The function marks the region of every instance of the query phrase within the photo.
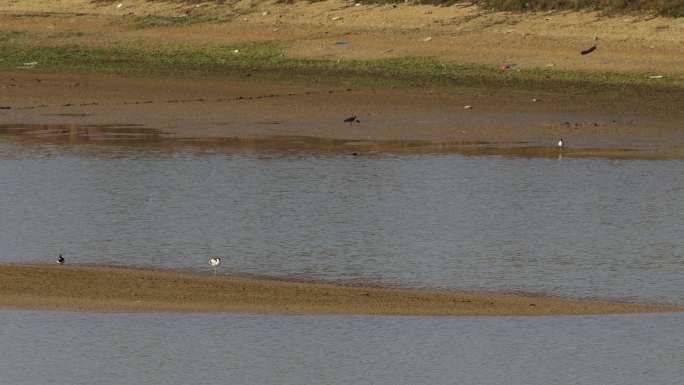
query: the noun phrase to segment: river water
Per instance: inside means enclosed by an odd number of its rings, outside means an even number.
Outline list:
[[[684,161],[479,157],[439,154],[414,155],[317,153],[302,151],[257,151],[235,148],[129,145],[66,145],[0,142],[0,262],[52,262],[59,252],[71,263],[112,264],[207,271],[209,255],[223,255],[222,274],[250,274],[394,286],[528,292],[575,297],[684,305]],[[0,310],[0,385],[86,384],[90,385],[147,384],[292,384],[609,385],[676,384],[684,377],[684,314],[576,317],[396,317],[169,314],[101,314]]]
[[[684,376],[684,314],[588,317],[370,317],[330,316],[263,316],[164,314],[102,314],[14,311],[0,311],[0,385],[43,385],[47,384],[96,385],[144,384],[185,385],[243,384],[248,385],[329,385],[413,385],[417,384],[452,385],[666,385],[679,384]]]
[[[223,273],[262,275],[393,286],[538,293],[559,296],[684,305],[684,161],[483,157],[430,154],[415,155],[315,153],[303,151],[258,151],[227,148],[49,144],[0,142],[0,262],[52,262],[59,252],[70,262],[208,270],[207,258],[212,255],[224,256]]]

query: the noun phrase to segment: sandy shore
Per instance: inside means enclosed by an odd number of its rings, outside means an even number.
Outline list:
[[[28,265],[0,265],[0,307],[8,308],[110,312],[217,312],[275,314],[357,314],[380,315],[552,315],[615,314],[683,311],[676,307],[574,300],[543,297],[515,295],[467,293],[340,286],[325,284],[209,275],[184,272],[107,267]]]

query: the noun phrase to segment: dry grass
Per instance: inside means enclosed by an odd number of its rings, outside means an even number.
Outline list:
[[[684,0],[679,0],[411,0],[408,4],[426,4],[444,6],[451,6],[457,4],[478,4],[486,8],[502,11],[517,11],[521,12],[528,11],[571,10],[597,10],[613,12],[647,13],[673,17],[679,17],[684,16]],[[147,0],[152,3],[209,4],[223,5],[232,2],[224,0]],[[405,0],[366,0],[361,2],[367,4],[406,4]],[[109,4],[118,2],[120,0],[90,0],[96,4]],[[280,3],[293,4],[295,0],[279,0]],[[322,0],[307,0],[311,2],[317,2]]]
[[[496,10],[513,11],[538,11],[561,10],[597,10],[612,13],[638,13],[643,15],[650,14],[655,14],[672,17],[679,17],[684,16],[684,1],[680,0],[566,0],[481,0],[477,2],[487,8]]]

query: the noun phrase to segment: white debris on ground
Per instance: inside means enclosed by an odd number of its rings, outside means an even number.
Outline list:
[[[34,61],[32,62],[26,62],[22,64],[23,65],[17,68],[19,69],[31,69],[35,68],[36,65],[38,65],[38,62]]]

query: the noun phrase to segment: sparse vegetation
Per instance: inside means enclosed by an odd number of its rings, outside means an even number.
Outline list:
[[[148,15],[144,16],[135,16],[133,19],[133,24],[138,28],[152,28],[156,27],[177,26],[188,25],[199,21],[195,19],[185,16],[172,17],[168,16]]]
[[[58,39],[65,39],[82,37],[86,35],[86,33],[79,31],[61,31],[63,32],[58,32],[48,35],[49,38]]]
[[[449,6],[457,4],[477,4],[485,8],[500,11],[514,11],[518,12],[531,11],[576,10],[594,10],[610,12],[628,12],[656,14],[661,16],[678,17],[684,16],[684,0],[409,0],[408,4],[427,4],[441,6]],[[191,4],[204,3],[225,4],[226,0],[175,0],[176,3]],[[405,4],[406,0],[361,0],[360,2],[366,4]],[[95,3],[113,3],[119,0],[91,0]],[[297,0],[277,0],[278,3],[292,4]],[[173,0],[157,0],[155,1],[173,2]],[[323,0],[306,0],[310,2],[317,2]]]
[[[298,77],[311,81],[340,80],[347,83],[379,85],[488,85],[526,87],[560,86],[569,88],[618,88],[624,86],[649,84],[647,74],[602,72],[564,71],[549,69],[530,69],[522,71],[503,71],[494,67],[470,64],[440,63],[432,59],[411,57],[376,60],[321,60],[288,58],[283,48],[277,44],[269,42],[256,42],[233,45],[146,47],[137,46],[101,47],[91,47],[76,45],[50,45],[30,46],[8,42],[0,45],[0,70],[15,70],[27,62],[38,62],[36,66],[26,70],[106,73],[112,74],[195,76],[248,76],[255,75],[292,80]],[[659,86],[684,86],[684,78],[669,77],[659,82]]]
[[[23,31],[16,31],[10,30],[8,31],[0,31],[0,44],[4,42],[9,42],[7,41],[13,40],[24,37],[27,33]]]
[[[668,0],[664,1],[660,0],[477,0],[477,3],[485,7],[497,10],[516,11],[537,11],[560,10],[595,10],[611,12],[644,12],[669,16],[678,17],[684,15],[681,11],[684,6],[684,0]]]
[[[84,72],[147,76],[168,75],[183,77],[198,76],[258,76],[289,81],[295,78],[304,79],[308,82],[333,81],[338,83],[392,86],[419,85],[490,85],[540,88],[550,86],[573,88],[614,88],[635,85],[650,87],[684,87],[684,77],[672,75],[666,71],[655,81],[646,73],[622,71],[615,67],[606,71],[584,70],[560,70],[555,67],[524,67],[514,70],[505,70],[491,65],[447,62],[429,57],[398,57],[383,59],[309,59],[304,56],[294,58],[287,55],[290,41],[272,42],[251,42],[235,44],[220,44],[218,39],[203,41],[199,39],[183,43],[181,39],[166,41],[162,39],[150,40],[132,34],[134,41],[127,38],[103,39],[95,29],[81,29],[69,23],[65,29],[49,31],[26,28],[28,32],[12,30],[0,31],[0,70],[54,72]],[[128,32],[137,28],[161,28],[157,35],[162,37],[165,27],[177,27],[205,21],[210,21],[254,11],[234,10],[228,15],[188,10],[182,17],[155,14],[139,15],[127,13],[116,16],[116,23]],[[521,0],[476,0],[491,7],[516,10],[579,7],[619,7],[623,9],[633,9],[653,3],[646,0],[638,4],[627,0],[567,0],[530,0],[520,9]],[[684,0],[663,0],[662,6],[668,5],[670,15],[677,15],[682,11],[678,4]],[[445,4],[452,0],[415,0]],[[109,4],[110,0],[97,0],[98,3]],[[38,63],[27,67],[24,63]]]
[[[488,9],[499,11],[512,11],[516,12],[535,11],[587,10],[603,11],[613,13],[617,12],[636,13],[646,13],[672,17],[684,17],[684,0],[411,0],[408,4],[425,4],[443,6],[449,6],[457,4],[476,4]],[[405,3],[405,0],[364,0],[363,3],[370,4],[390,4]]]

